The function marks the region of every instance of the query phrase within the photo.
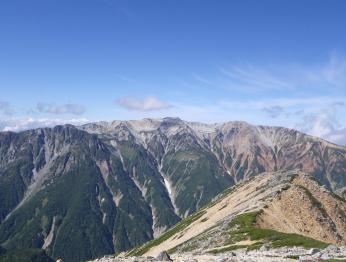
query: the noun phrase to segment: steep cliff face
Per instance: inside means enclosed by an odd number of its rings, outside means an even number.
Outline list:
[[[221,192],[236,183],[265,171],[298,169],[312,175],[329,189],[342,194],[346,185],[346,149],[292,130],[281,128],[253,126],[243,122],[234,122],[210,125],[186,122],[175,118],[153,120],[101,122],[78,127],[64,126],[26,131],[20,133],[4,132],[0,134],[0,242],[5,248],[44,248],[51,256],[63,258],[66,262],[96,257],[103,254],[126,250],[160,235],[179,221],[206,205]]]
[[[320,186],[317,182],[308,175],[299,175],[294,177],[289,187],[274,200],[264,208],[262,213],[257,217],[257,225],[262,228],[268,228],[287,233],[293,233],[305,235],[321,241],[338,245],[346,245],[346,200],[343,199],[332,193],[325,188]]]
[[[116,148],[122,156],[123,160],[128,168],[133,174],[133,168],[138,171],[137,174],[142,180],[143,187],[147,193],[148,187],[153,188],[147,181],[145,185],[143,183],[147,180],[149,175],[160,181],[157,185],[164,186],[170,203],[166,204],[178,217],[185,217],[207,203],[220,192],[226,188],[234,184],[234,180],[220,164],[216,156],[210,149],[207,143],[200,137],[196,133],[192,127],[182,120],[173,118],[169,118],[161,120],[154,120],[148,119],[141,121],[127,121],[123,122],[117,121],[109,123],[97,123],[86,125],[81,128],[91,133],[99,135],[101,139]],[[138,156],[142,158],[148,170],[143,170],[143,164],[140,171],[135,162]]]
[[[345,173],[346,169],[345,160],[345,148],[337,146],[322,140],[305,135],[294,130],[284,128],[264,127],[263,126],[255,127],[242,123],[237,125],[225,126],[219,131],[218,135],[214,136],[212,140],[215,147],[219,149],[221,159],[228,170],[238,180],[250,176],[259,172],[270,171],[299,169],[305,172],[312,174],[330,189],[335,190],[345,187]]]

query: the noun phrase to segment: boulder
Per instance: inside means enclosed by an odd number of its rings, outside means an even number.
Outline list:
[[[308,253],[309,255],[313,255],[319,252],[320,250],[316,248],[311,248]]]
[[[339,250],[340,249],[336,246],[334,245],[330,245],[325,249],[329,252],[338,252]]]
[[[170,257],[168,253],[165,251],[161,252],[157,257],[157,260],[162,261],[173,261]]]

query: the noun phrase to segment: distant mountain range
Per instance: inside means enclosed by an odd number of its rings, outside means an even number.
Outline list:
[[[309,174],[331,191],[344,197],[346,193],[346,148],[301,133],[295,130],[278,127],[253,126],[243,122],[233,122],[210,125],[183,121],[177,118],[166,118],[129,121],[98,122],[80,126],[61,126],[24,131],[19,133],[7,132],[0,133],[0,244],[4,249],[42,248],[53,258],[61,258],[66,262],[90,259],[106,254],[128,250],[160,235],[181,220],[209,203],[225,189],[264,172],[295,170]]]

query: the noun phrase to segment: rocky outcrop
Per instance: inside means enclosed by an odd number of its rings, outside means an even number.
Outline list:
[[[162,251],[157,257],[156,259],[160,261],[173,261],[169,255],[166,251]]]
[[[301,175],[294,178],[289,188],[281,193],[279,197],[275,199],[265,207],[257,220],[257,224],[261,227],[274,229],[281,232],[302,234],[328,243],[333,243],[337,245],[346,245],[346,201],[322,187],[308,175]]]
[[[127,256],[140,255],[154,256],[163,250],[167,250],[177,256],[182,253],[192,252],[196,254],[217,254],[240,249],[265,251],[280,247],[300,246],[305,249],[317,248],[324,249],[331,243],[341,246],[346,244],[346,223],[344,213],[346,209],[346,201],[329,191],[325,187],[318,184],[312,176],[298,171],[278,172],[261,174],[224,192],[212,203],[198,212],[182,221],[159,238],[129,252]]]
[[[226,252],[222,254],[215,255],[211,254],[201,254],[185,253],[173,255],[171,259],[175,262],[248,262],[269,262],[301,261],[320,261],[327,260],[344,261],[346,258],[346,247],[340,247],[330,246],[325,249],[306,249],[297,247],[287,248],[279,248],[273,249],[269,248],[258,250],[247,251],[243,249],[236,250],[231,252]],[[125,257],[108,256],[93,261],[96,262],[132,262],[136,261],[141,262],[154,262],[165,261],[158,258],[148,257]]]

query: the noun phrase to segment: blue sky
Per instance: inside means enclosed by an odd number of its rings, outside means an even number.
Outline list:
[[[77,124],[88,121],[174,116],[191,121],[214,122],[241,120],[256,124],[286,126],[342,144],[346,145],[346,2],[341,0],[319,1],[264,0],[260,1],[162,0],[82,0],[1,0],[0,8],[0,130],[16,130],[68,122]]]

